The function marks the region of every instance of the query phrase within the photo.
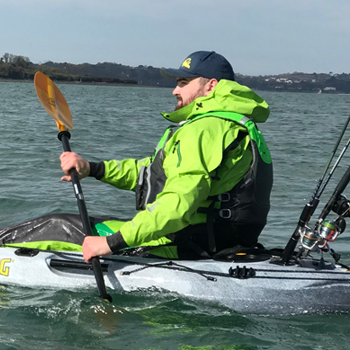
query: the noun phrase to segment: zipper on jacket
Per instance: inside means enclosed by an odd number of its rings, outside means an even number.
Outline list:
[[[176,150],[177,151],[178,159],[177,167],[179,167],[182,159],[181,157],[180,148],[180,140],[179,140],[175,142],[173,150],[172,154],[173,152],[174,154]]]
[[[174,147],[172,153],[175,153],[176,148],[180,141],[178,141],[180,140],[176,141],[173,147]]]

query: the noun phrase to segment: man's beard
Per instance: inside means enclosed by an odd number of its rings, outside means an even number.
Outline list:
[[[184,103],[182,99],[180,100],[181,102],[180,104],[178,103],[175,108],[174,111],[176,111],[190,104],[196,99],[200,97],[203,97],[204,95],[202,91],[199,91],[194,94],[194,95],[189,97],[188,101]]]
[[[174,111],[176,111],[182,108],[183,106],[178,104],[177,106],[176,104]]]

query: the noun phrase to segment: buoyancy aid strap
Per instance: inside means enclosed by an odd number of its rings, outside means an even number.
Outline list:
[[[220,179],[220,177],[218,175],[219,170],[224,160],[229,152],[237,148],[242,140],[248,135],[249,135],[248,132],[243,132],[245,131],[240,130],[235,140],[224,150],[223,154],[222,159],[219,165],[215,170],[215,173],[213,177],[212,175],[212,179],[215,180],[219,181]]]
[[[208,238],[209,252],[212,254],[216,253],[216,245],[214,229],[214,223],[215,205],[216,201],[214,201],[209,205],[207,213],[207,228]]]
[[[226,157],[229,152],[237,148],[242,140],[250,133],[246,132],[243,132],[245,131],[240,130],[235,140],[224,150],[221,164]],[[221,165],[220,163],[219,167]]]
[[[249,133],[251,139],[255,142],[261,158],[265,163],[270,164],[272,161],[270,152],[267,146],[263,136],[257,127],[256,122],[253,117],[248,117],[238,113],[225,111],[220,111],[216,112],[211,112],[200,115],[195,117],[188,122],[191,122],[197,120],[204,117],[217,117],[232,121],[237,123],[245,127]]]
[[[198,208],[198,213],[207,213],[207,221],[206,219],[208,237],[209,251],[212,255],[216,253],[216,247],[214,227],[214,220],[220,217],[228,219],[227,218],[231,217],[231,212],[229,209],[222,213],[220,210],[215,208],[216,202],[224,202],[230,200],[230,193],[224,193],[216,196],[212,196],[207,199],[213,200],[212,201],[208,208]],[[216,168],[214,177],[211,178],[215,180],[221,180],[218,176],[218,172],[221,165],[228,153],[238,147],[240,143],[249,133],[243,131],[239,131],[237,138],[225,149],[223,155],[222,160],[218,167]]]

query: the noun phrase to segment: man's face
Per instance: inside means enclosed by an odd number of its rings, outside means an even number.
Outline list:
[[[193,102],[196,98],[208,95],[209,91],[207,85],[209,83],[203,84],[199,77],[196,78],[177,78],[177,82],[178,84],[173,91],[173,95],[177,97],[178,102],[175,108],[177,110]]]

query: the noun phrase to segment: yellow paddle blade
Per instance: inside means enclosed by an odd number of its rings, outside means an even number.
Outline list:
[[[36,72],[34,79],[35,90],[42,105],[48,113],[56,122],[59,131],[69,130],[73,130],[73,123],[69,107],[64,97],[60,91],[51,79],[47,76],[41,72]]]

